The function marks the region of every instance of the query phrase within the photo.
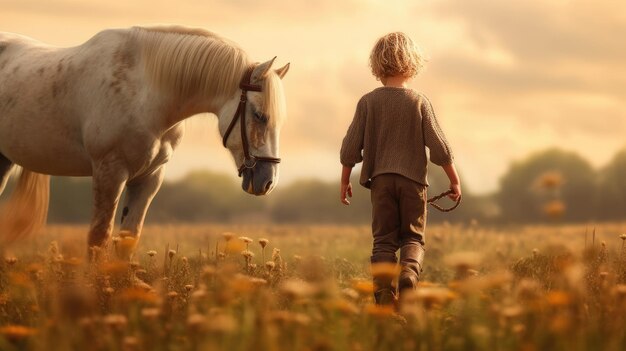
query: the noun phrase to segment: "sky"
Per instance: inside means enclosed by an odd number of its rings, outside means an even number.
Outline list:
[[[380,85],[371,75],[368,65],[369,52],[377,39],[388,32],[403,31],[414,39],[428,59],[427,68],[409,85],[430,97],[440,123],[455,153],[455,161],[463,179],[465,188],[475,193],[497,191],[499,179],[513,162],[552,146],[577,152],[598,168],[606,165],[617,152],[626,146],[626,42],[626,3],[620,1],[512,0],[384,0],[272,0],[144,0],[130,1],[108,0],[0,0],[0,31],[15,32],[58,46],[77,46],[104,28],[170,23],[204,28],[235,41],[256,61],[265,61],[277,55],[277,65],[292,63],[284,82],[289,116],[281,135],[281,183],[289,183],[302,178],[339,179],[339,149],[359,97]],[[167,167],[166,178],[178,179],[191,170],[205,169],[237,175],[231,156],[221,145],[215,116],[200,115],[189,119],[184,140]]]

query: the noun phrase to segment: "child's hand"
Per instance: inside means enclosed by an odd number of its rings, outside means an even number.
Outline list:
[[[350,182],[346,183],[342,183],[341,186],[341,194],[340,199],[341,197],[341,202],[345,205],[350,205],[350,200],[349,202],[348,197],[352,198],[352,186]]]
[[[458,200],[461,196],[462,192],[461,189],[461,185],[457,183],[451,183],[450,185],[450,189],[453,190],[454,193],[447,196],[454,201],[458,201]]]

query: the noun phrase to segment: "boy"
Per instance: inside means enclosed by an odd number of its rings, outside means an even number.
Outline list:
[[[401,295],[403,290],[416,288],[422,268],[424,253],[424,235],[426,216],[427,157],[425,147],[429,149],[431,162],[443,167],[450,181],[450,188],[455,192],[449,197],[456,201],[461,195],[460,181],[453,163],[453,154],[437,121],[431,105],[427,98],[407,86],[408,82],[419,73],[424,61],[411,39],[403,33],[390,33],[379,39],[370,54],[370,64],[373,74],[384,85],[363,96],[358,103],[354,118],[342,143],[340,159],[343,166],[341,181],[341,201],[346,205],[351,204],[346,197],[352,197],[350,178],[351,171],[356,163],[363,162],[360,184],[371,189],[373,245],[371,260],[372,264],[387,262],[397,263],[396,250],[400,250],[400,274],[398,280],[398,289]],[[377,304],[393,304],[397,297],[390,278],[374,276],[375,298]]]

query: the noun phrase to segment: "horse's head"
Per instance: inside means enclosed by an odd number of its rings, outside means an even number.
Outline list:
[[[223,138],[224,146],[230,150],[239,170],[239,174],[242,178],[242,187],[244,191],[256,195],[265,195],[272,191],[277,184],[279,175],[279,136],[281,127],[286,115],[284,96],[281,79],[285,76],[289,68],[289,64],[279,69],[272,69],[274,59],[258,65],[246,73],[237,94],[230,99],[219,112],[219,128]]]

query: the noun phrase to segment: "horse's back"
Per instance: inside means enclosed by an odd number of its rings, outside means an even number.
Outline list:
[[[23,36],[18,34],[6,32],[0,32],[0,78],[9,64],[9,63],[15,60],[16,54],[25,48],[40,46],[45,46],[44,44],[26,36]]]
[[[124,86],[111,86],[124,75],[115,71],[115,60],[122,52],[126,53],[123,57],[133,57],[133,49],[128,42],[130,30],[110,29],[99,32],[81,45],[67,48],[50,46],[24,36],[0,32],[0,152],[16,163],[32,170],[50,174],[87,175],[92,171],[85,145],[85,126],[105,130],[104,122],[96,122],[103,115],[112,114],[111,108],[128,108],[117,96],[124,96]],[[114,94],[116,89],[120,90],[121,94]],[[65,156],[59,160],[60,153]]]
[[[0,32],[0,53],[3,53],[6,48],[25,45],[46,45],[30,37],[14,33],[8,32]]]

